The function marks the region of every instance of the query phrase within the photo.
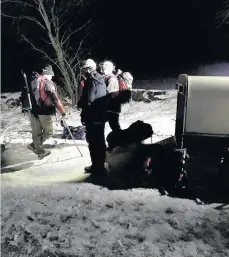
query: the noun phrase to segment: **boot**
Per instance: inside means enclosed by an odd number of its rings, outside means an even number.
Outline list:
[[[38,154],[38,159],[40,160],[47,156],[51,154],[51,151],[45,151],[47,150],[43,151],[43,152]]]
[[[95,168],[94,169],[93,165],[89,165],[91,166],[86,166],[84,169],[86,174],[87,173],[92,173]],[[109,171],[109,165],[106,161],[104,164],[104,169],[108,171]]]
[[[93,166],[91,164],[90,166],[86,166],[84,169],[85,173],[91,173],[93,169]]]
[[[109,183],[109,177],[108,170],[104,168],[100,167],[102,168],[95,167],[97,168],[93,168],[93,170],[90,176],[91,183],[93,183],[93,184],[105,187],[108,187]]]
[[[32,143],[28,145],[27,148],[32,151],[36,154],[38,154],[37,149],[36,151],[35,147],[33,143]]]

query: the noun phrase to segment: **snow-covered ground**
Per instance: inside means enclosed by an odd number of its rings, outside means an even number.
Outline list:
[[[60,125],[60,122],[53,118],[54,130],[54,137],[46,141],[45,144],[50,145],[52,154],[43,160],[37,160],[37,156],[27,149],[26,147],[31,141],[31,130],[30,126],[29,115],[24,116],[21,111],[20,107],[14,108],[2,112],[1,123],[2,132],[1,133],[0,141],[6,145],[6,149],[4,153],[4,169],[11,169],[15,170],[15,166],[22,165],[29,165],[32,161],[33,163],[28,172],[31,175],[31,169],[38,167],[41,169],[47,165],[58,165],[57,169],[62,165],[70,169],[78,167],[82,168],[86,165],[90,164],[89,154],[86,141],[76,141],[79,148],[85,158],[81,158],[73,141],[60,138],[63,129]],[[122,128],[124,129],[137,120],[142,120],[152,125],[154,132],[152,139],[152,142],[156,142],[169,136],[174,135],[176,103],[176,90],[171,90],[167,92],[166,96],[158,96],[163,100],[153,101],[151,103],[137,102],[132,102],[129,104],[123,106],[123,108],[120,120]],[[66,120],[68,125],[73,126],[77,126],[81,125],[79,113],[80,112],[68,110]],[[4,101],[18,97],[17,92],[9,95],[4,94],[7,98],[1,100]],[[109,125],[107,123],[105,134],[107,135],[110,131]],[[151,137],[144,142],[147,143],[151,143]],[[11,175],[6,173],[3,177],[8,177]],[[18,173],[16,172],[12,174],[14,176]],[[60,116],[56,119],[59,120]]]
[[[144,190],[138,189],[127,191],[111,191],[99,188],[90,184],[66,184],[45,186],[2,184],[2,256],[38,256],[42,257],[55,256],[71,257],[76,256],[85,257],[89,256],[102,257],[117,256],[134,257],[144,256],[171,257],[222,257],[229,256],[228,229],[229,217],[222,207],[214,209],[210,206],[200,206],[189,200],[174,199],[164,196],[160,196],[156,190]]]
[[[74,144],[71,140],[60,139],[62,128],[59,123],[54,121],[55,136],[46,142],[53,154],[39,161],[35,155],[25,147],[31,142],[29,117],[24,117],[19,107],[1,112],[1,136],[0,141],[6,145],[1,170],[1,212],[2,223],[1,230],[2,256],[68,256],[164,256],[168,257],[191,256],[229,256],[228,232],[229,224],[228,205],[224,204],[199,206],[193,201],[182,199],[175,199],[165,196],[160,196],[157,190],[148,189],[122,190],[111,191],[88,183],[63,183],[64,178],[70,178],[77,173],[82,173],[83,167],[90,164],[90,160],[86,142],[77,140],[77,144],[85,157],[81,157]],[[121,125],[124,129],[137,120],[142,120],[151,124],[154,130],[153,143],[165,138],[174,134],[176,103],[176,91],[170,88],[166,93],[166,97],[161,96],[161,100],[148,103],[136,102],[124,106],[121,118]],[[68,125],[81,126],[78,112],[69,111],[66,120]],[[17,98],[19,94],[4,94],[8,98],[2,99],[2,103],[10,98]],[[106,129],[106,135],[111,131],[107,124]],[[145,143],[150,143],[152,139],[148,139]]]

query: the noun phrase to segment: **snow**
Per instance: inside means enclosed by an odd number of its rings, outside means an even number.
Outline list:
[[[31,131],[29,117],[22,114],[20,108],[16,107],[1,112],[1,134],[0,141],[6,145],[1,170],[1,216],[2,220],[1,231],[2,256],[123,256],[163,256],[167,257],[192,256],[209,256],[214,257],[229,256],[228,231],[229,222],[228,205],[224,204],[205,205],[201,206],[190,200],[184,199],[177,199],[159,195],[158,190],[148,189],[118,190],[110,190],[87,183],[63,183],[64,177],[70,177],[78,173],[82,175],[82,168],[91,163],[86,141],[75,141],[83,154],[81,158],[73,141],[61,139],[62,128],[59,122],[54,121],[54,137],[44,142],[51,150],[52,154],[42,160],[38,160],[36,155],[25,147],[31,142]],[[157,101],[153,101],[149,103],[135,102],[124,106],[121,116],[121,128],[126,128],[133,122],[139,119],[151,124],[154,130],[153,143],[175,134],[176,90],[169,88],[166,92],[166,96]],[[67,125],[80,126],[79,112],[68,109],[66,119]],[[8,93],[1,99],[2,105],[7,99],[20,97],[18,93]],[[106,129],[106,135],[111,131],[107,124]],[[151,139],[147,139],[145,143],[151,143]],[[144,85],[152,83],[145,80]]]
[[[228,229],[229,215],[223,210],[216,210],[208,206],[200,206],[189,200],[174,199],[164,196],[159,196],[158,191],[138,189],[126,191],[111,191],[86,184],[70,184],[39,186],[4,184],[2,188],[2,256],[128,256],[160,256],[173,257],[207,256],[215,257],[228,256],[229,252],[228,237]]]

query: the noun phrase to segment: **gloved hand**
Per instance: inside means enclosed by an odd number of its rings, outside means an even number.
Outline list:
[[[61,119],[60,123],[62,127],[66,127],[64,125],[64,121]]]
[[[88,121],[88,114],[85,110],[83,111],[82,111],[80,115],[81,119],[81,122],[84,127]]]
[[[63,118],[66,116],[66,113],[63,113],[61,114]]]
[[[82,109],[82,101],[79,100],[77,103],[77,108],[78,110]]]

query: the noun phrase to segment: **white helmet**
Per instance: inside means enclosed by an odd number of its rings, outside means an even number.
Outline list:
[[[105,75],[109,75],[113,73],[115,69],[115,68],[114,64],[110,61],[104,61],[102,65],[102,70],[104,74]]]
[[[91,59],[88,59],[84,62],[83,67],[85,69],[89,69],[91,71],[95,71],[96,69],[96,65],[95,61]]]

